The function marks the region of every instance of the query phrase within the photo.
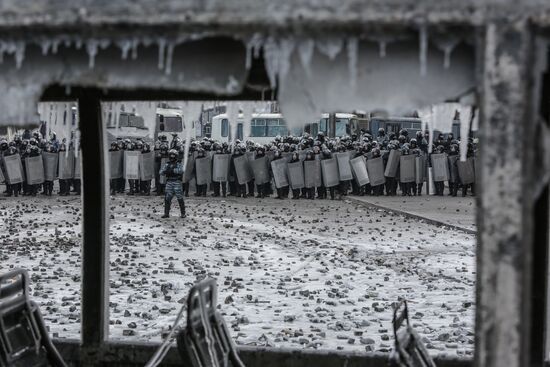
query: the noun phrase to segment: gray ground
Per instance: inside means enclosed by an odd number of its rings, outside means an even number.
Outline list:
[[[205,275],[218,278],[220,306],[237,344],[352,350],[389,351],[393,342],[391,325],[392,305],[400,296],[409,300],[413,324],[424,338],[432,353],[471,354],[473,349],[475,258],[475,236],[347,201],[328,201],[191,198],[187,201],[188,217],[185,221],[176,217],[177,202],[172,210],[173,218],[161,220],[161,198],[116,196],[111,201],[111,337],[115,339],[158,340],[174,319],[191,285]],[[0,270],[24,266],[32,274],[33,296],[40,304],[53,336],[78,339],[79,327],[80,245],[80,202],[78,197],[0,199]],[[430,200],[446,200],[445,208],[453,211],[452,198]]]

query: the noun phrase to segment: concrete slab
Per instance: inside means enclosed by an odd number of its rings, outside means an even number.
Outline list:
[[[475,215],[475,198],[470,196],[466,197],[432,196],[408,197],[397,196],[393,197],[381,196],[351,196],[347,198],[359,203],[388,210],[412,217],[426,220],[435,224],[444,225],[459,229],[469,233],[476,234]]]

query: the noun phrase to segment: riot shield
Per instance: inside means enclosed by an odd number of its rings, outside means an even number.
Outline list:
[[[401,152],[395,149],[390,151],[385,171],[384,170],[384,175],[387,177],[396,177],[399,166]]]
[[[372,186],[377,186],[386,183],[384,172],[383,158],[381,156],[377,158],[367,160],[366,165],[367,170],[369,179]]]
[[[44,179],[47,181],[53,181],[56,179],[57,175],[58,153],[43,152],[42,155],[44,170]]]
[[[28,185],[40,184],[44,182],[44,172],[43,161],[41,156],[37,156],[33,157],[29,157],[25,158],[26,180]]]
[[[449,175],[449,182],[458,182],[459,177],[457,161],[459,158],[458,154],[454,156],[450,156],[448,157]]]
[[[473,158],[469,157],[466,161],[462,162],[461,160],[457,161],[458,173],[460,180],[463,185],[471,184],[475,182],[475,177],[474,162]]]
[[[21,159],[19,154],[8,156],[4,156],[3,159],[6,176],[7,182],[10,184],[15,184],[23,182],[23,173],[21,167]]]
[[[195,159],[192,154],[189,154],[186,166],[184,171],[183,180],[181,180],[185,183],[189,182],[193,179],[194,175],[194,170],[193,170],[195,163]]]
[[[326,159],[321,161],[321,167],[323,182],[324,187],[333,187],[339,185],[339,181],[340,181],[339,177],[338,164],[336,158]]]
[[[415,175],[416,183],[419,184],[424,182],[425,181],[426,171],[426,161],[424,156],[419,156],[415,157]]]
[[[139,158],[139,166],[140,180],[144,181],[153,179],[155,175],[154,168],[154,152],[149,152],[147,153],[142,153]]]
[[[6,179],[5,181],[5,178],[2,167],[1,166],[0,164],[0,183],[5,183]]]
[[[334,156],[336,158],[338,166],[339,180],[342,181],[352,180],[353,176],[351,168],[350,163],[349,164],[350,157],[348,152],[344,152],[340,153],[335,153]]]
[[[400,158],[400,165],[399,163],[400,170],[400,174],[399,176],[400,182],[405,183],[415,182],[415,155],[402,155]]]
[[[283,158],[287,163],[291,161],[292,157],[292,152],[282,152],[281,155]]]
[[[448,163],[447,156],[444,152],[440,154],[432,154],[431,157],[433,172],[433,178],[434,182],[447,181],[448,179]]]
[[[305,160],[306,156],[306,151],[304,150],[300,150],[302,151],[298,151],[298,154],[299,160],[303,162]]]
[[[162,170],[162,169],[168,162],[169,161],[168,158],[164,157],[165,158],[161,158],[160,169],[159,171]],[[159,180],[160,184],[166,184],[166,175],[162,174],[164,175],[159,175]]]
[[[252,169],[255,181],[257,185],[266,183],[270,181],[269,171],[268,170],[267,157],[265,156],[260,158],[255,159],[249,162]]]
[[[287,164],[288,170],[288,177],[290,185],[292,189],[299,189],[304,188],[305,184],[304,179],[303,165],[301,161],[297,162]]]
[[[109,151],[110,163],[110,177],[111,179],[115,179],[122,178],[123,170],[123,152],[121,151],[111,151],[110,153]]]
[[[76,179],[80,179],[81,177],[81,159],[82,155],[81,152],[79,152],[78,157],[75,157],[74,162],[74,178]]]
[[[250,152],[246,152],[245,155],[249,161],[249,162],[255,159],[256,152],[254,151],[248,151]]]
[[[139,171],[139,162],[141,153],[138,151],[124,151],[124,162],[123,177],[128,180],[139,180],[140,176]]]
[[[74,176],[74,155],[72,151],[68,152],[64,151],[58,153],[58,175],[59,179],[72,179]]]
[[[275,160],[271,162],[271,166],[275,183],[276,188],[281,188],[289,185],[287,173],[287,163],[285,159],[281,158],[282,159]]]
[[[212,181],[217,182],[228,182],[229,168],[231,155],[227,154],[215,154],[213,157]]]
[[[304,184],[306,188],[313,188],[322,186],[321,162],[322,161],[316,160],[312,160],[303,162],[304,170]]]
[[[245,184],[251,180],[252,178],[251,170],[250,169],[248,159],[246,155],[241,155],[243,156],[234,157],[234,164],[238,182],[240,185]]]
[[[212,174],[211,167],[211,160],[208,156],[204,158],[198,158],[195,160],[196,170],[196,181],[197,185],[202,185],[211,183],[212,179],[211,174]]]
[[[358,185],[361,186],[368,184],[370,182],[366,166],[365,160],[363,156],[359,156],[350,160],[350,164],[354,173],[354,177]]]

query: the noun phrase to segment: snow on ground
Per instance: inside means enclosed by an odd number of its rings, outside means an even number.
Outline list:
[[[171,219],[161,219],[162,198],[116,196],[111,199],[111,260],[110,335],[113,339],[158,341],[172,323],[191,285],[207,275],[218,279],[220,308],[237,344],[283,347],[379,351],[388,351],[393,345],[392,324],[392,305],[401,296],[408,300],[413,325],[422,336],[433,354],[469,355],[473,353],[475,254],[475,236],[345,201],[191,198],[187,199],[188,219],[175,218],[178,207],[174,199]],[[65,338],[79,338],[80,248],[80,201],[78,197],[9,198],[0,200],[0,272],[15,267],[27,267],[32,277],[32,296],[38,302],[53,336]]]

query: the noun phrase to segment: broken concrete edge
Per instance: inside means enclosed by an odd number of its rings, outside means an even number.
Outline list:
[[[283,366],[304,367],[308,366],[323,367],[341,366],[354,367],[387,367],[390,355],[381,353],[351,352],[328,350],[313,350],[282,348],[238,346],[239,355],[247,367],[268,367]],[[108,341],[100,349],[99,360],[110,366],[117,366],[117,362],[125,366],[142,366],[151,358],[161,344],[152,342]],[[66,362],[80,362],[80,341],[69,339],[54,339],[54,344]],[[468,367],[473,366],[473,360],[469,359],[449,356],[439,356],[433,359],[438,367]],[[173,345],[164,359],[163,366],[181,366],[181,360],[177,348]]]
[[[371,203],[367,202],[348,196],[347,199],[357,204],[390,212],[400,215],[419,220],[441,227],[445,227],[463,232],[474,235],[477,235],[477,231],[467,228],[456,225],[453,225],[448,223],[425,217],[405,211],[396,209],[389,208],[385,206]]]

